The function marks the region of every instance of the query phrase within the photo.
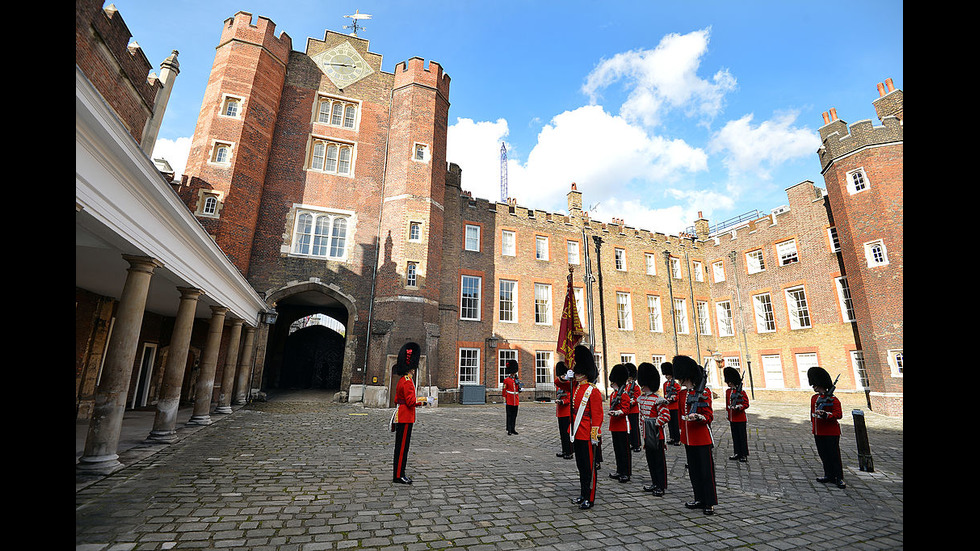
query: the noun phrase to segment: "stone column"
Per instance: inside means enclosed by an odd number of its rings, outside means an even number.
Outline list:
[[[129,264],[128,273],[119,301],[114,329],[109,343],[100,382],[96,390],[94,408],[90,421],[84,450],[77,466],[77,470],[95,474],[108,474],[122,467],[117,454],[120,435],[148,291],[153,270],[163,265],[152,258],[122,255]]]
[[[234,386],[236,375],[236,367],[238,363],[239,350],[243,320],[238,319],[232,321],[231,333],[230,333],[228,349],[226,355],[226,361],[222,375],[221,385],[218,404],[215,413],[226,414],[232,414],[231,403],[234,392]]]
[[[193,288],[177,288],[181,293],[180,302],[170,343],[166,367],[159,398],[156,408],[156,414],[153,427],[148,437],[148,441],[169,443],[175,441],[176,421],[181,395],[181,391],[194,322],[194,319],[199,297],[204,292]]]
[[[255,327],[246,327],[241,360],[239,364],[236,385],[236,390],[233,403],[237,405],[245,404],[250,391],[249,384],[250,377],[252,370],[252,361],[254,345],[255,331]]]
[[[210,406],[212,397],[218,352],[220,345],[224,321],[228,308],[216,306],[211,306],[212,313],[207,340],[200,364],[200,371],[195,391],[195,401],[192,416],[188,421],[187,425],[211,425]]]

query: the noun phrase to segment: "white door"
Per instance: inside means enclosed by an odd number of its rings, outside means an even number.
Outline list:
[[[818,365],[816,353],[798,353],[796,356],[796,361],[799,374],[800,384],[800,388],[806,389],[810,388],[807,373],[810,368]]]
[[[780,357],[779,355],[762,355],[762,364],[764,372],[766,387],[768,389],[780,389],[784,388],[784,383]]]

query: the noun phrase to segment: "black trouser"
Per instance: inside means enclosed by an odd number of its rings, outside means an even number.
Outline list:
[[[665,442],[662,439],[658,448],[654,449],[646,447],[645,452],[652,481],[652,485],[663,490],[667,488],[667,477],[665,447]]]
[[[669,440],[676,443],[679,439],[679,418],[678,409],[672,409],[674,410],[669,410],[670,414],[670,418],[668,424],[669,436]]]
[[[816,445],[818,453],[823,464],[824,476],[838,482],[843,479],[843,470],[839,444],[840,435],[814,435]]]
[[[616,472],[621,475],[631,476],[631,455],[629,445],[629,433],[626,431],[612,431],[612,436],[614,451],[616,462]]]
[[[712,450],[713,445],[685,446],[689,472],[695,499],[700,502],[703,507],[717,505],[717,498],[715,482],[715,471]]]
[[[508,433],[512,432],[516,432],[516,421],[518,410],[519,405],[506,405],[506,425]]]
[[[572,446],[570,438],[569,429],[571,422],[570,417],[565,416],[563,417],[558,417],[558,423],[561,445],[561,453],[565,455],[570,455],[572,452]]]
[[[580,482],[580,496],[594,503],[596,488],[596,477],[594,448],[590,440],[583,440],[575,439],[574,446],[575,459],[579,474]]]
[[[410,445],[413,423],[395,423],[395,442],[393,468],[393,479],[401,478],[406,476],[407,457]]]
[[[743,421],[739,422],[735,421],[731,421],[730,424],[733,443],[734,456],[747,457],[749,454],[747,440],[747,422]]]
[[[633,449],[639,449],[641,446],[640,437],[639,413],[628,413],[629,426],[630,446]]]

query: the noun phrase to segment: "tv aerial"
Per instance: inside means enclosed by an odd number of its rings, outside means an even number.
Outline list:
[[[360,14],[359,10],[355,10],[355,14],[347,15],[344,16],[345,18],[349,18],[353,20],[350,25],[346,25],[342,28],[348,29],[352,29],[354,31],[349,35],[356,37],[358,30],[365,30],[365,27],[358,24],[359,20],[371,19],[373,15],[365,14]]]

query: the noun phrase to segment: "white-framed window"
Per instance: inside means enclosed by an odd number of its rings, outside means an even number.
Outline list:
[[[343,143],[321,138],[313,137],[311,141],[308,169],[328,173],[348,176],[352,174],[352,165],[354,157],[354,145],[347,143]]]
[[[798,329],[809,328],[811,325],[810,317],[805,294],[805,290],[803,286],[797,286],[786,290],[785,292],[790,322],[790,329]]]
[[[554,383],[553,372],[553,361],[552,352],[548,351],[535,351],[535,385],[536,389],[553,388]]]
[[[704,282],[704,270],[703,265],[700,261],[694,260],[696,261],[692,261],[693,266],[692,267],[694,280],[698,282]]]
[[[412,160],[416,162],[420,162],[424,163],[429,162],[431,158],[430,154],[430,150],[428,145],[424,143],[420,143],[416,142],[414,145],[413,155]]]
[[[297,209],[293,232],[291,254],[296,255],[325,258],[336,260],[344,259],[347,253],[348,235],[353,232],[352,223],[353,213],[348,211]]]
[[[891,374],[894,377],[904,377],[904,362],[903,349],[890,349],[888,352],[888,362]]]
[[[217,214],[217,210],[218,200],[216,196],[212,195],[205,196],[204,205],[202,209],[202,214],[209,216],[214,216]]]
[[[504,322],[517,322],[517,281],[507,280],[499,280],[499,290],[498,295],[499,299],[498,316],[499,321]]]
[[[795,239],[792,239],[784,241],[775,244],[779,265],[784,266],[790,264],[799,262],[797,247]]]
[[[573,287],[573,299],[576,305],[576,310],[583,328],[588,328],[588,313],[584,301],[584,290],[580,287]]]
[[[241,118],[242,110],[242,99],[243,98],[225,95],[223,99],[220,115],[224,117]]]
[[[711,335],[710,318],[708,305],[706,301],[696,301],[696,321],[699,333],[703,335]]]
[[[671,272],[674,279],[682,279],[682,272],[680,259],[672,257],[670,259]]]
[[[576,265],[580,264],[579,249],[579,241],[567,240],[567,251],[568,263],[571,265]]]
[[[621,271],[626,271],[626,254],[624,249],[620,248],[615,248],[614,253],[615,269]]]
[[[645,264],[646,270],[646,274],[655,276],[657,272],[656,271],[656,264],[655,255],[652,253],[644,253]]]
[[[774,332],[776,327],[771,297],[769,293],[761,293],[763,294],[753,295],[753,302],[756,324],[756,329],[758,333]]]
[[[230,164],[233,148],[233,143],[215,141],[212,145],[211,155],[209,157],[209,163],[226,166]]]
[[[673,302],[676,327],[678,333],[685,334],[689,333],[686,308],[686,299],[674,299]]]
[[[460,316],[461,320],[479,321],[481,318],[481,298],[482,276],[461,275]]]
[[[819,365],[816,353],[806,352],[808,353],[796,353],[795,358],[800,384],[800,388],[809,388],[807,373],[810,368]]]
[[[716,314],[719,330],[719,336],[734,336],[734,329],[732,309],[730,301],[722,301],[716,303]]]
[[[863,351],[859,350],[850,351],[851,364],[855,375],[856,386],[858,390],[863,390],[869,388],[870,384],[868,377],[864,359]]]
[[[516,256],[516,237],[515,232],[508,230],[502,230],[501,235],[501,256]]]
[[[534,283],[534,290],[535,324],[544,325],[552,325],[552,288],[551,284]]]
[[[734,369],[739,370],[741,366],[740,365],[740,358],[737,356],[724,356],[723,358],[725,367],[730,367]]]
[[[422,240],[422,223],[418,221],[409,221],[409,228],[408,241],[419,242]]]
[[[617,328],[624,330],[633,330],[630,293],[622,292],[616,292],[617,310]]]
[[[651,363],[656,367],[659,372],[661,365],[667,361],[666,355],[660,354],[652,354],[651,357]],[[661,389],[651,389],[659,391]]]
[[[479,384],[480,380],[480,348],[459,348],[459,376],[458,381],[459,385],[472,384]]]
[[[864,191],[868,189],[869,183],[866,173],[863,167],[861,167],[846,173],[846,183],[848,192],[852,195]]]
[[[406,268],[406,287],[418,287],[417,275],[418,277],[418,262],[408,261]]]
[[[636,355],[633,353],[620,353],[620,363],[631,363],[636,365]]]
[[[648,318],[649,328],[650,332],[663,332],[661,304],[659,296],[651,295],[647,295]]]
[[[480,237],[481,229],[479,225],[469,224],[465,224],[465,233],[464,250],[479,252],[480,250]]]
[[[831,226],[827,229],[829,242],[831,247],[831,252],[840,252],[841,250],[838,234],[836,227]]]
[[[342,128],[351,129],[355,129],[357,126],[359,107],[358,102],[322,96],[318,98],[316,122]]]
[[[853,304],[846,276],[834,278],[843,322],[856,322],[856,317],[854,311]]]
[[[535,257],[536,259],[545,261],[549,260],[549,248],[548,237],[542,236],[536,236],[535,243]]]
[[[502,388],[504,380],[507,376],[506,369],[507,362],[510,360],[518,361],[518,350],[514,349],[498,349],[498,375],[497,380],[498,388]]]
[[[712,270],[714,282],[717,283],[725,281],[725,277],[724,264],[723,259],[712,263]]]
[[[762,250],[758,249],[745,253],[747,272],[749,274],[757,273],[765,270],[765,264]]]
[[[886,248],[882,240],[881,239],[869,242],[864,244],[864,250],[867,263],[869,268],[874,267],[887,265],[889,263]]]
[[[767,389],[780,389],[784,388],[784,381],[781,363],[781,359],[779,355],[762,355],[761,358],[765,383]]]

